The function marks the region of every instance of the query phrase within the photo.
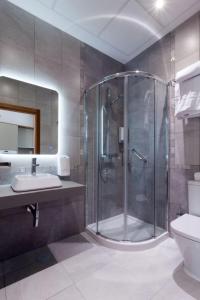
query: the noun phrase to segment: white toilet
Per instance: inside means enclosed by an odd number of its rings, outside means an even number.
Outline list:
[[[182,216],[171,222],[171,231],[182,254],[184,259],[184,268],[186,273],[200,282],[200,181],[189,181],[188,184],[189,213]]]

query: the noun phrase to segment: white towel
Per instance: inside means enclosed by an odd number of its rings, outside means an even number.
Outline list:
[[[179,119],[184,118],[188,118],[200,116],[200,61],[195,64],[194,64],[187,68],[177,73],[176,78],[178,82],[175,87],[175,95],[176,99],[175,106],[175,116]]]
[[[198,93],[190,91],[189,93],[184,95],[180,98],[178,98],[178,99],[175,106],[175,116],[178,118],[187,118],[198,115],[200,114],[199,105]]]

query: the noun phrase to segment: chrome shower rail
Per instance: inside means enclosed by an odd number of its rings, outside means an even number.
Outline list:
[[[158,81],[164,84],[167,84],[167,82],[166,82],[157,76],[149,73],[148,72],[138,71],[140,70],[136,70],[134,71],[130,71],[115,73],[111,75],[105,77],[100,81],[99,81],[91,86],[89,89],[87,89],[86,93],[92,89],[110,80],[119,78],[128,76],[127,77],[131,76],[140,77],[151,79],[157,80]]]

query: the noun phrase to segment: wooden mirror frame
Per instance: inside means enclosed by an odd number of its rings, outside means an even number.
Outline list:
[[[12,111],[16,112],[25,113],[29,114],[34,115],[35,119],[35,141],[34,154],[40,154],[40,110],[38,109],[21,106],[11,104],[1,103],[0,104],[0,109]]]

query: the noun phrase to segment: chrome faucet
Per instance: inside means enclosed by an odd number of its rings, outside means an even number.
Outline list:
[[[31,172],[32,175],[36,175],[36,167],[40,165],[38,164],[37,163],[37,158],[32,158]]]

